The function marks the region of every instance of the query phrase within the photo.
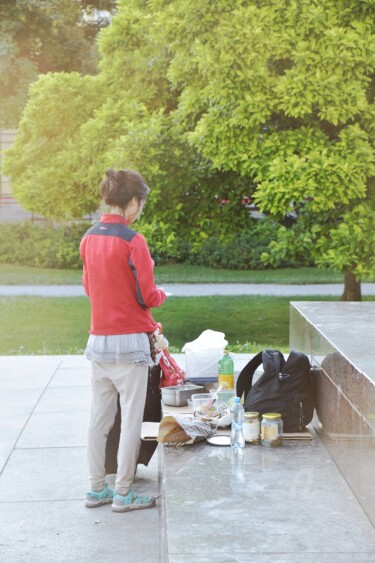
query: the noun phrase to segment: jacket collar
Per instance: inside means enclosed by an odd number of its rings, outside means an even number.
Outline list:
[[[128,220],[121,216],[122,215],[105,213],[101,215],[100,222],[109,223],[119,223],[127,225],[129,224]]]

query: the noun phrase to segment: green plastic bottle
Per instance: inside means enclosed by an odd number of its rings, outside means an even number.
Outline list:
[[[225,351],[219,363],[218,384],[223,389],[234,389],[234,364],[233,359],[230,354],[229,351]]]

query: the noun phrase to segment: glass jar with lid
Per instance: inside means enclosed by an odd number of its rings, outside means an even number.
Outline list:
[[[268,447],[276,447],[282,445],[283,423],[281,414],[277,413],[265,413],[262,415],[261,428],[261,445]]]
[[[243,430],[246,443],[251,444],[260,444],[260,429],[259,412],[245,412],[244,417]]]

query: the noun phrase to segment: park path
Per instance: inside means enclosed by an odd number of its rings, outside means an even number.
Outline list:
[[[259,295],[266,296],[339,296],[343,293],[343,284],[309,284],[303,285],[259,284],[231,283],[209,284],[193,284],[182,283],[178,284],[162,284],[165,291],[175,296],[208,296],[212,295],[221,296]],[[31,296],[56,297],[76,297],[85,295],[82,285],[31,285],[27,286],[7,285],[0,285],[0,296],[20,296],[24,295]],[[361,287],[363,296],[375,295],[375,283],[362,283]]]

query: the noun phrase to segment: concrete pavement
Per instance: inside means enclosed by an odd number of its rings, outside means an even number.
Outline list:
[[[281,448],[278,452],[249,449],[246,453],[244,473],[233,481],[229,452],[203,444],[184,448],[167,448],[164,457],[160,449],[147,468],[139,465],[135,485],[138,491],[158,496],[157,505],[154,509],[120,514],[113,513],[109,505],[94,509],[86,509],[83,504],[87,485],[87,471],[85,454],[90,395],[90,363],[82,356],[0,356],[0,563],[169,563],[208,563],[214,560],[220,563],[324,563],[369,563],[375,561],[375,531],[324,447],[315,440],[311,445]],[[248,359],[248,355],[238,355],[237,369],[241,369]],[[208,498],[208,479],[214,483],[214,497]],[[177,361],[184,367],[183,355],[177,355]],[[192,455],[198,460],[193,463],[186,458]],[[227,523],[234,518],[235,529]],[[218,477],[218,466],[225,479]],[[161,483],[165,497],[160,498]],[[158,455],[163,463],[159,466]]]
[[[282,296],[340,296],[343,292],[343,284],[312,284],[300,285],[260,284],[246,284],[242,283],[236,284],[231,283],[211,284],[182,284],[162,284],[163,288],[174,296],[200,296],[219,295],[224,296],[247,295]],[[24,286],[0,285],[0,296],[19,296],[23,295],[53,297],[73,297],[85,295],[82,285],[36,285]],[[375,283],[362,283],[362,295],[375,295]]]
[[[157,497],[157,506],[151,509],[120,514],[112,513],[110,505],[88,510],[84,505],[85,493],[88,489],[86,455],[86,434],[88,425],[91,393],[90,384],[90,362],[80,355],[56,356],[0,356],[0,563],[114,563],[166,563],[167,559],[162,551],[162,544],[164,520],[160,495],[159,450],[156,451],[148,466],[138,465],[134,488],[139,492]],[[249,355],[237,354],[237,370],[241,369],[249,359]],[[176,354],[177,361],[184,368],[184,354]],[[113,485],[113,476],[109,476],[108,482]]]
[[[161,561],[159,553],[161,518],[159,499],[155,508],[132,513],[114,514],[109,505],[94,509],[84,508],[85,493],[88,488],[85,450],[90,398],[90,364],[83,356],[1,356],[0,362],[0,563],[76,563],[80,562],[103,563],[116,561],[130,563],[157,563]],[[139,466],[135,486],[139,491],[158,496],[158,456],[154,455],[149,467]]]

